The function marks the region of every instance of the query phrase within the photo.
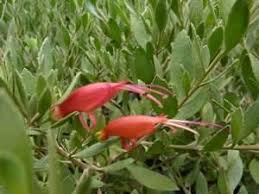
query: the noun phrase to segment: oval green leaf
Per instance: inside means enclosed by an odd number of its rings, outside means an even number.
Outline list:
[[[241,70],[242,76],[244,83],[248,90],[251,94],[254,99],[256,99],[258,95],[259,91],[259,86],[254,75],[253,70],[251,64],[251,62],[248,55],[246,51],[244,51],[242,55],[241,64]]]
[[[208,45],[210,53],[210,58],[213,59],[219,50],[222,44],[223,40],[223,28],[222,26],[218,26],[218,27],[214,29],[210,36],[208,40]]]
[[[259,184],[259,172],[258,174],[259,170],[259,160],[254,159],[250,162],[249,167],[250,173],[257,184]]]
[[[203,150],[208,151],[214,151],[219,150],[223,146],[227,139],[228,135],[228,133],[226,129],[222,129],[222,130],[217,132],[204,147]]]
[[[247,109],[244,115],[244,130],[242,130],[241,135],[240,135],[242,139],[246,137],[252,132],[259,126],[259,101],[257,101]]]
[[[197,194],[208,194],[208,184],[206,178],[201,171],[200,173],[199,171],[198,177],[196,177],[195,192]]]
[[[249,11],[248,4],[247,0],[236,0],[236,1],[232,8],[228,17],[228,19],[225,31],[225,43],[226,51],[230,51],[233,48],[239,43],[247,29],[249,21]]]
[[[143,185],[147,187],[155,190],[166,191],[174,191],[178,190],[178,188],[174,180],[167,177],[156,172],[155,172],[143,167],[131,164],[131,165],[127,167],[128,170],[137,181]]]
[[[66,90],[60,99],[61,100],[58,100],[57,104],[62,102],[64,99],[68,97],[68,96],[72,91],[76,85],[79,79],[80,79],[81,73],[82,72],[78,72],[73,79],[71,83]]]
[[[45,89],[41,96],[40,97],[38,105],[38,112],[39,112],[41,116],[49,109],[52,103],[52,99],[50,90],[48,89],[50,88],[45,88]]]
[[[163,0],[159,0],[159,2],[157,4],[155,12],[155,17],[156,23],[160,31],[163,31],[165,29],[169,13],[168,14],[167,8],[167,4],[166,6],[167,1]]]
[[[145,51],[147,42],[149,42],[150,38],[150,37],[145,28],[145,26],[142,20],[143,19],[139,17],[135,14],[131,14],[130,21],[131,19],[131,28],[133,32],[135,38],[138,44],[139,44]]]
[[[206,88],[202,88],[202,89],[197,90],[191,98],[179,109],[177,114],[176,117],[178,119],[185,119],[189,118],[202,109],[203,105],[207,102],[208,97],[208,93]]]
[[[138,79],[140,79],[146,83],[151,83],[155,75],[155,67],[153,63],[149,60],[147,55],[143,48],[139,48],[137,50],[136,48],[135,55],[134,68],[134,72]]]
[[[32,165],[31,148],[29,145],[29,141],[26,132],[24,120],[19,113],[18,109],[4,90],[0,88],[0,121],[1,125],[0,136],[0,152],[7,152],[14,155],[22,164],[26,174],[25,180],[24,180],[28,189],[28,194],[32,193],[31,192],[32,176]]]
[[[241,133],[243,126],[244,128],[244,117],[243,112],[241,108],[238,109],[232,113],[231,118],[231,132],[233,140],[233,144],[236,144],[238,141],[240,137],[240,131]]]
[[[26,194],[30,193],[29,190],[29,184],[26,179],[26,174],[25,169],[21,161],[16,157],[12,154],[7,152],[2,152],[4,153],[0,153],[0,184],[4,186],[9,192],[7,193],[16,194]]]
[[[123,160],[122,160],[114,163],[110,165],[103,168],[103,170],[109,173],[115,172],[127,167],[129,165],[134,162],[134,159],[130,158],[127,159]]]
[[[117,142],[118,140],[118,138],[117,137],[113,137],[102,143],[97,143],[75,154],[74,157],[81,158],[86,158],[94,156],[100,153],[110,146],[111,145]]]

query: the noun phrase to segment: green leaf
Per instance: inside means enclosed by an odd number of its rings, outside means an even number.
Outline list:
[[[243,173],[243,164],[242,160],[239,155],[239,151],[233,150],[229,150],[231,151],[228,151],[227,159],[228,167],[226,174],[228,181],[228,186],[231,193],[234,193],[235,188],[236,188],[241,180]]]
[[[168,12],[166,2],[165,0],[159,0],[156,7],[155,13],[155,17],[156,23],[160,31],[160,32],[164,30],[166,26],[169,13]]]
[[[241,108],[238,109],[232,113],[231,118],[231,132],[233,140],[233,144],[235,144],[239,141],[240,135],[241,132],[244,126],[244,117],[243,112]]]
[[[156,172],[155,172],[143,167],[131,164],[127,168],[132,175],[138,182],[147,187],[155,190],[166,191],[173,191],[178,190],[178,188],[174,180],[167,177]]]
[[[135,72],[134,72],[138,79],[140,79],[146,83],[151,83],[155,75],[155,67],[153,63],[149,60],[144,49],[140,48],[137,48],[135,52],[135,57],[134,66],[133,68]]]
[[[185,182],[186,185],[190,186],[194,184],[197,179],[198,176],[200,172],[200,160],[197,160],[193,166],[192,170],[190,172],[186,177]]]
[[[29,145],[29,141],[26,132],[25,127],[24,120],[19,113],[18,109],[4,90],[0,88],[0,121],[1,125],[0,136],[0,152],[4,152],[9,153],[15,156],[21,163],[25,171],[25,175],[26,177],[24,181],[27,184],[23,186],[26,187],[29,194],[31,193],[32,175],[32,163],[31,148]]]
[[[31,119],[35,114],[37,114],[38,104],[38,97],[35,96],[37,95],[33,95],[30,100],[29,103],[29,115]]]
[[[191,87],[191,82],[189,74],[186,70],[185,72],[184,70],[182,78],[183,87],[185,91],[186,95],[188,93]]]
[[[197,71],[197,73],[195,74],[199,75],[195,77],[197,78],[198,77],[205,72],[205,68],[208,67],[212,58],[210,55],[210,51],[208,46],[206,45],[201,48],[202,61],[203,67],[202,65],[201,70]]]
[[[233,4],[237,1],[235,0],[218,0],[219,14],[222,19],[223,19],[225,25],[226,22],[227,24],[227,20],[232,7],[233,7]]]
[[[19,99],[18,97],[21,106],[24,107],[25,111],[27,109],[28,105],[27,101],[28,101],[27,97],[27,93],[25,92],[25,88],[23,84],[22,79],[19,73],[17,72],[19,71],[15,71],[15,75],[16,87],[18,91],[19,97]]]
[[[105,183],[101,181],[101,180],[94,176],[92,176],[91,181],[91,188],[100,188],[106,185],[105,184]]]
[[[72,91],[78,82],[80,78],[81,74],[81,72],[78,72],[74,77],[71,83],[66,90],[62,96],[58,101],[57,103],[56,101],[56,104],[60,103],[66,99]]]
[[[197,34],[197,32],[193,24],[191,24],[191,30],[190,32],[193,40],[192,43],[192,59],[193,59],[192,63],[193,69],[191,70],[189,70],[190,77],[197,79],[201,79],[199,78],[205,73],[205,69],[209,64],[210,60],[210,56],[208,47],[205,45],[204,47],[200,38]]]
[[[81,23],[84,28],[88,26],[87,25],[89,22],[89,17],[88,13],[84,13],[81,17]]]
[[[253,54],[249,54],[249,56],[251,64],[252,69],[254,76],[259,84],[259,59],[255,56]]]
[[[87,0],[85,4],[86,9],[93,15],[99,19],[102,20],[102,18],[95,6],[92,2],[93,1]]]
[[[39,52],[38,54],[39,72],[43,73],[44,75],[48,74],[48,73],[52,68],[54,63],[53,61],[52,50],[51,43],[49,37],[46,37],[43,42]]]
[[[62,185],[60,180],[62,180],[61,171],[61,169],[59,163],[58,156],[56,152],[56,144],[54,135],[52,130],[48,130],[47,138],[48,138],[48,170],[49,175],[48,182],[49,194],[59,194],[63,193],[62,190]]]
[[[32,189],[32,193],[43,194],[49,194],[46,188],[47,187],[45,187],[42,185],[40,185],[40,181],[37,181],[36,176],[34,176],[33,179]]]
[[[201,23],[197,26],[196,32],[197,30],[197,35],[201,38],[203,38],[204,37],[205,25],[203,22]]]
[[[70,38],[69,31],[64,27],[63,26],[58,30],[60,31],[59,36],[61,37],[59,37],[61,40],[62,45],[64,45],[64,47],[69,47],[71,39],[70,41]]]
[[[11,93],[5,81],[0,77],[0,89],[3,89],[7,92],[11,94]]]
[[[228,135],[228,133],[226,129],[221,129],[223,130],[218,131],[210,140],[204,147],[203,150],[208,151],[215,151],[219,150],[223,146],[227,139]]]
[[[220,194],[231,194],[231,192],[230,192],[228,184],[229,184],[227,179],[226,174],[222,168],[221,168],[219,172],[217,185],[219,190]]]
[[[150,38],[150,36],[147,32],[145,28],[145,26],[143,22],[142,18],[139,17],[135,14],[131,14],[130,21],[131,19],[131,28],[134,36],[138,44],[139,44],[145,51],[147,42],[149,42]]]
[[[213,59],[219,50],[222,44],[223,40],[223,27],[221,26],[219,26],[214,29],[209,37],[208,41],[208,45],[210,53],[211,60],[212,59]]]
[[[236,0],[235,4],[234,4],[228,17],[228,20],[226,25],[225,34],[225,43],[226,51],[230,51],[233,48],[239,43],[246,31],[248,26],[249,20],[249,10],[247,0]]]
[[[75,188],[76,181],[74,177],[74,174],[72,174],[69,168],[66,164],[62,164],[61,162],[60,166],[61,168],[61,173],[60,177],[63,179],[60,180],[62,188],[62,194],[69,194],[73,193],[73,192]]]
[[[171,8],[176,15],[177,16],[179,17],[180,16],[179,7],[179,0],[172,0],[171,3]]]
[[[44,91],[44,90],[47,86],[47,82],[43,75],[41,74],[39,74],[37,79],[36,90],[37,97],[40,98],[40,97]]]
[[[106,149],[111,145],[117,142],[118,140],[118,138],[117,137],[113,137],[102,143],[97,143],[79,152],[74,155],[74,157],[81,158],[86,158],[94,156],[102,152]]]
[[[191,117],[195,114],[202,109],[203,105],[207,102],[208,98],[208,90],[204,88],[197,90],[191,98],[179,109],[177,115],[175,116],[177,120],[178,119],[186,119]]]
[[[259,172],[258,174],[259,170],[259,160],[255,159],[254,159],[250,162],[249,166],[249,170],[251,175],[256,183],[259,184]]]
[[[56,122],[51,125],[51,128],[56,128],[61,126],[65,123],[66,123],[67,120],[72,117],[78,115],[78,113],[77,112],[73,112],[69,114]]]
[[[165,149],[165,147],[162,141],[158,140],[157,141],[156,140],[148,150],[147,153],[149,155],[159,155],[165,151],[164,147]]]
[[[242,139],[246,137],[259,126],[259,101],[257,101],[249,107],[246,111],[244,115],[244,129],[240,135]]]
[[[36,85],[35,81],[35,77],[28,69],[24,68],[21,74],[22,81],[24,84],[25,89],[27,94],[32,95],[35,90]]]
[[[241,188],[240,188],[238,193],[236,194],[248,194],[248,192],[245,186],[243,185],[242,184]]]
[[[163,105],[163,106],[161,109],[157,104],[153,103],[152,102],[152,106],[154,110],[157,114],[164,114],[168,116],[169,117],[174,117],[176,115],[177,111],[177,101],[176,97],[172,94],[171,95],[169,94],[170,95],[166,98],[163,98],[160,100]],[[166,80],[161,78],[162,77],[156,76],[155,75],[154,81],[153,79],[152,84],[160,85],[161,86],[169,89],[169,90],[171,89],[168,84]]]
[[[23,114],[23,116],[27,116],[27,113],[24,106],[22,105],[16,97],[17,96],[12,95],[12,93],[8,87],[5,81],[0,77],[0,89],[2,89],[10,96],[8,97],[12,97],[13,100],[19,111],[19,112]]]
[[[192,47],[190,39],[185,30],[184,30],[177,34],[177,35],[174,42],[172,44],[172,51],[170,67],[170,73],[171,81],[174,86],[176,90],[177,99],[178,101],[183,98],[186,94],[185,93],[185,89],[183,85],[182,79],[184,71],[185,69],[189,74],[192,79],[193,77],[195,72],[195,68],[193,65],[193,58],[191,52],[192,54]],[[187,56],[186,53],[190,53]]]
[[[177,63],[180,65],[181,63],[191,76],[192,77],[193,77],[194,71],[195,66],[193,65],[192,50],[192,44],[190,38],[185,30],[182,30],[182,31],[178,33],[175,40],[172,45],[172,59],[173,63]],[[189,53],[189,55],[186,55],[186,53]],[[174,70],[173,68],[172,70]]]
[[[25,104],[26,105],[27,103],[27,94],[26,94],[24,85],[22,81],[22,78],[18,71],[15,71],[15,76],[16,84],[18,91],[21,101],[26,108]]]
[[[92,181],[91,174],[90,172],[85,170],[81,176],[78,183],[76,187],[75,194],[89,194],[93,193],[91,191],[91,187]]]
[[[154,105],[152,104],[154,109],[157,114],[164,114],[168,116],[169,117],[174,117],[176,115],[177,111],[177,100],[175,96],[170,96],[166,98],[161,100],[161,102],[163,105],[163,107],[161,108],[154,104]]]
[[[50,90],[48,89],[50,88],[45,88],[44,92],[42,94],[39,99],[38,108],[38,112],[42,115],[49,109],[52,103],[52,99]]]
[[[257,48],[257,41],[259,37],[259,33],[258,35],[259,29],[259,17],[255,17],[257,18],[252,20],[248,27],[246,38],[245,47],[249,50],[251,51],[251,49],[256,48]]]
[[[259,91],[259,86],[254,75],[253,71],[249,57],[246,52],[243,52],[241,62],[241,67],[242,77],[245,84],[245,85],[251,94],[254,99],[256,99],[258,95]]]
[[[129,194],[139,194],[139,192],[135,189]]]
[[[31,193],[29,187],[27,187],[31,184],[27,182],[26,177],[26,172],[23,163],[13,154],[6,152],[0,152],[0,185],[3,185],[8,191],[8,193],[15,194],[26,194]]]
[[[198,175],[198,177],[196,177],[195,192],[197,194],[208,194],[208,184],[206,178],[201,171]]]
[[[129,165],[133,163],[134,161],[135,160],[131,158],[127,158],[127,159],[116,162],[110,165],[103,168],[103,170],[109,173],[115,172],[125,168]]]
[[[189,4],[190,14],[189,18],[191,19],[191,20],[195,25],[196,26],[201,22],[203,13],[203,0],[191,0]]]
[[[116,22],[116,21],[111,18],[110,18],[108,22],[109,29],[109,33],[108,33],[111,39],[112,39],[118,43],[119,45],[121,42],[121,30]]]

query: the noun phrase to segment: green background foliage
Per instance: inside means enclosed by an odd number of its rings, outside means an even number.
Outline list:
[[[33,194],[130,193],[134,194],[143,193],[160,194],[175,193],[220,194],[233,193],[243,194],[250,193],[259,194],[259,157],[259,100],[259,2],[255,0],[123,0],[68,0],[64,1],[50,0],[1,0],[0,5],[0,194]],[[136,83],[158,84],[171,90],[174,95],[162,100],[163,108],[158,107],[154,104],[131,93],[123,92],[96,112],[97,126],[92,132],[85,132],[74,112],[56,123],[50,117],[51,106],[66,97],[74,88],[91,83],[103,81],[116,82],[121,80],[130,80]],[[162,113],[176,119],[201,120],[221,124],[223,129],[197,127],[198,136],[179,130],[173,134],[169,129],[161,127],[130,153],[121,148],[117,137],[100,143],[95,134],[103,128],[108,121],[123,115],[135,114],[158,115]]]

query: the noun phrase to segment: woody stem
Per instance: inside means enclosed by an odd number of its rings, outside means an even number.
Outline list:
[[[79,160],[72,157],[71,158],[71,154],[67,153],[61,146],[57,145],[56,144],[56,149],[58,154],[71,161],[74,165],[78,167],[82,170],[89,169],[98,170],[96,171],[101,171],[102,169],[98,167],[93,165],[87,164]]]
[[[200,80],[198,80],[196,84],[195,84],[193,88],[191,88],[187,95],[185,97],[180,103],[178,107],[179,108],[181,108],[187,101],[196,91],[197,90],[200,88],[202,83],[207,77],[214,68],[219,60],[224,56],[224,53],[220,52],[221,53],[218,53],[214,59],[213,59],[208,68],[205,72],[203,76],[202,76]]]
[[[241,145],[233,147],[231,146],[224,146],[220,149],[223,150],[231,150],[248,151],[259,151],[259,144],[254,144],[256,145]],[[180,145],[169,145],[170,148],[178,149],[183,150],[189,150],[202,151],[202,147],[200,146],[186,145],[188,146]]]
[[[248,151],[258,153],[259,153],[259,144],[256,144],[252,145],[242,145],[234,146],[234,147],[230,145],[231,146],[227,145],[223,146],[220,150],[231,150]],[[178,145],[172,144],[168,146],[171,148],[181,150],[186,150],[199,151],[203,151],[203,147],[198,145],[188,144],[190,145]],[[150,142],[147,142],[145,141],[141,144],[150,146],[154,143]]]

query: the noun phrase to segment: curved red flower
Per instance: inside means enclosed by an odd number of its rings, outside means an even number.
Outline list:
[[[99,133],[99,137],[101,140],[105,140],[112,136],[118,136],[121,140],[121,144],[124,149],[130,150],[137,146],[136,142],[141,138],[153,134],[158,126],[159,125],[167,126],[168,127],[175,131],[177,127],[178,128],[186,130],[191,132],[197,135],[200,135],[196,131],[188,127],[187,125],[196,125],[203,126],[222,127],[218,125],[202,122],[182,120],[169,119],[165,116],[156,116],[136,115],[132,115],[130,116],[126,116],[118,118],[109,122],[105,128]]]
[[[93,112],[98,108],[105,104],[105,103],[109,101],[121,91],[124,90],[133,92],[141,95],[152,101],[162,107],[161,102],[157,98],[152,95],[152,93],[157,94],[165,98],[171,92],[166,89],[160,86],[154,85],[141,85],[133,84],[127,81],[122,81],[117,83],[109,82],[102,82],[90,84],[76,89],[62,102],[54,105],[52,108],[52,117],[54,120],[58,120],[75,111],[79,112],[79,118],[84,128],[88,129],[90,128],[86,122],[83,117],[83,113],[87,114],[92,123],[91,128],[94,128],[96,124],[96,120]]]
[[[157,116],[133,115],[130,116],[126,116],[118,118],[108,123],[108,125],[102,130],[100,134],[100,138],[101,140],[105,140],[110,137],[113,136],[119,136],[121,140],[121,143],[124,149],[129,150],[130,150],[136,146],[136,141],[142,137],[152,134],[155,130],[158,124],[165,123],[168,119],[164,116]]]

